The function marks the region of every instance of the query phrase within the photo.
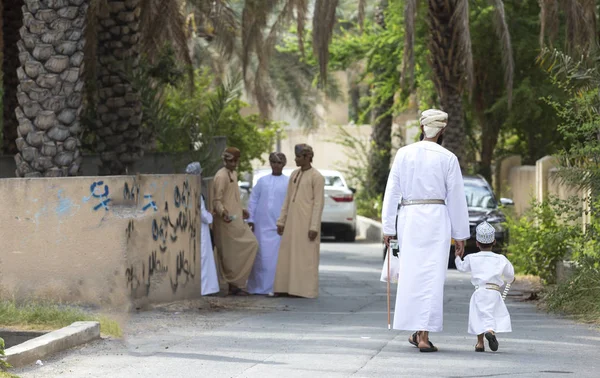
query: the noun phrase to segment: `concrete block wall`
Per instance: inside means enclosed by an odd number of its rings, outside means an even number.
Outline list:
[[[550,156],[546,156],[538,160],[535,166],[521,165],[521,158],[518,156],[509,156],[501,161],[497,172],[496,183],[497,181],[496,191],[499,196],[511,198],[515,203],[515,212],[519,215],[524,213],[528,208],[532,200],[540,202],[546,200],[551,196],[563,199],[567,199],[573,196],[578,196],[583,199],[586,194],[580,190],[566,185],[558,180],[556,176],[558,163],[557,158]]]
[[[0,294],[21,299],[38,298],[120,306],[128,306],[135,302],[162,302],[200,296],[200,237],[200,219],[198,201],[201,189],[199,176],[177,175],[137,175],[139,176],[0,179],[0,207],[4,215],[0,218]]]

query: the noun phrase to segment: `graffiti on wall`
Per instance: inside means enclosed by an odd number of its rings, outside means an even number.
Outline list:
[[[142,212],[152,209],[155,214],[150,224],[135,234],[137,228],[135,219],[130,221],[125,231],[128,239],[135,236],[149,239],[144,245],[148,245],[148,256],[139,263],[130,265],[126,270],[125,275],[127,287],[131,290],[133,296],[148,296],[151,292],[154,280],[158,283],[167,280],[173,293],[177,292],[181,287],[186,287],[196,276],[197,272],[196,268],[199,256],[198,243],[200,220],[199,206],[197,202],[199,197],[199,188],[192,193],[189,181],[185,180],[181,185],[172,186],[172,192],[167,186],[163,186],[163,190],[143,195]],[[157,202],[158,198],[164,199],[164,205],[159,206]],[[140,198],[138,188],[136,195]]]
[[[96,199],[96,204],[93,208],[94,211],[96,211],[103,207],[107,212],[109,210],[108,203],[111,202],[110,193],[108,185],[101,181],[97,181],[92,183],[90,187],[90,193],[91,193],[89,197],[84,197],[83,201],[87,202],[93,199]]]

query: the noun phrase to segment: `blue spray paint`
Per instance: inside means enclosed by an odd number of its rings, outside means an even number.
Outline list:
[[[105,186],[103,181],[98,181],[93,183],[90,187],[91,196],[82,198],[84,202],[88,202],[92,197],[95,198],[101,199],[100,203],[94,207],[94,211],[99,210],[102,206],[107,212],[109,209],[108,204],[111,200],[109,197],[109,188],[107,184]],[[104,191],[102,194],[102,184],[104,187]],[[99,188],[99,191],[95,190]]]

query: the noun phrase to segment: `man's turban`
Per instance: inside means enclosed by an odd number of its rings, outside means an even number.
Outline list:
[[[448,119],[448,114],[442,111],[435,109],[430,109],[423,112],[420,118],[420,122],[423,127],[426,138],[432,138],[439,133],[440,130],[446,127]]]
[[[286,158],[285,154],[284,154],[280,152],[274,152],[269,155],[269,160],[270,162],[279,163],[283,164],[285,166],[287,162],[287,158]]]
[[[234,147],[229,147],[227,148],[226,148],[222,155],[222,158],[225,160],[231,160],[235,158],[240,158],[241,154],[240,150]]]
[[[202,170],[200,162],[191,162],[186,168],[186,172],[187,174],[200,175],[202,172]]]
[[[312,147],[306,144],[299,144],[295,146],[295,154],[298,156],[305,156],[314,157],[314,153]]]

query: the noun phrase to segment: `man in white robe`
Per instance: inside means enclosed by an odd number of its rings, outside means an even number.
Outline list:
[[[213,223],[213,215],[206,209],[204,197],[201,194],[200,203],[200,213],[201,217],[200,240],[201,264],[201,295],[208,295],[220,292],[220,288],[215,261],[213,244],[211,238],[209,225]],[[186,169],[186,174],[199,175],[203,171],[199,162],[193,162],[188,165]]]
[[[287,191],[289,177],[282,174],[283,169],[287,162],[285,154],[278,152],[274,152],[269,157],[272,173],[259,179],[251,194],[248,207],[250,217],[247,221],[255,234],[259,244],[259,249],[247,285],[248,292],[252,294],[264,294],[273,295],[273,288],[278,258],[278,254],[281,238],[277,231],[277,221],[280,215]]]
[[[494,253],[492,249],[495,243],[495,229],[488,222],[483,222],[476,227],[476,241],[480,252],[468,255],[463,260],[457,255],[455,259],[457,270],[471,273],[471,281],[475,289],[470,301],[468,333],[477,336],[476,352],[485,352],[484,337],[488,340],[491,351],[497,351],[499,344],[496,337],[496,333],[512,331],[510,315],[500,292],[503,285],[514,282],[514,268],[508,259],[503,255]]]
[[[455,246],[460,256],[464,251],[464,241],[470,237],[468,212],[461,171],[457,157],[437,143],[447,123],[448,114],[434,109],[423,112],[420,122],[424,137],[422,141],[401,148],[396,154],[387,183],[382,212],[383,234],[387,246],[394,235],[398,239],[400,254],[398,284],[393,325],[393,329],[417,331],[408,340],[423,352],[434,352],[438,349],[429,341],[429,332],[441,332],[443,324],[443,294],[451,242],[451,237],[456,241]],[[395,228],[396,215],[398,215],[397,228]],[[399,201],[401,206],[398,212]]]

